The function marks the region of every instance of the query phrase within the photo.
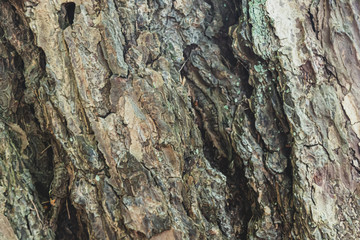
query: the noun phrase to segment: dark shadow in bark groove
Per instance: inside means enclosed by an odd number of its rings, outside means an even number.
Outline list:
[[[74,20],[75,8],[75,3],[73,2],[67,2],[69,3],[65,3],[61,4],[61,9],[59,13],[58,11],[58,20],[60,28],[64,30],[65,29],[69,26],[73,24]]]
[[[39,122],[35,116],[35,110],[33,105],[25,103],[24,94],[26,87],[24,77],[23,75],[18,79],[18,83],[13,87],[17,87],[13,90],[14,94],[14,99],[19,103],[14,118],[14,122],[26,133],[26,137],[29,143],[29,144],[24,151],[24,155],[28,158],[23,164],[28,168],[32,178],[33,183],[37,193],[40,203],[44,203],[44,209],[48,205],[49,199],[49,188],[53,174],[52,170],[53,166],[52,162],[53,154],[50,143],[50,137],[41,130]],[[24,63],[21,57],[7,41],[6,46],[14,52],[15,52],[14,60],[10,63],[12,68],[21,73],[24,72]],[[44,52],[41,52],[40,57],[40,69],[45,69],[45,56]],[[1,40],[6,42],[6,38]],[[2,32],[1,27],[0,32]]]
[[[83,229],[83,223],[78,223],[79,219],[77,216],[77,212],[73,205],[71,203],[71,199],[67,198],[59,214],[57,225],[56,238],[54,239],[59,240],[74,240],[89,239],[89,237],[86,229]]]
[[[218,112],[209,110],[209,105],[214,105],[212,95],[208,96],[192,80],[190,74],[196,74],[201,79],[197,68],[192,65],[189,60],[182,69],[181,74],[187,77],[190,85],[195,97],[192,102],[192,105],[195,110],[197,124],[201,133],[204,145],[203,150],[205,156],[213,167],[223,173],[227,178],[227,184],[230,194],[227,204],[227,211],[231,217],[232,225],[236,239],[246,239],[247,233],[247,225],[252,216],[251,208],[251,204],[256,202],[254,195],[248,186],[241,160],[232,147],[231,139],[226,135],[220,133],[219,128],[223,128],[222,123],[217,121]],[[242,79],[240,87],[242,94],[247,97],[251,96],[253,88],[247,81],[249,75],[246,69],[234,55],[231,46],[231,40],[228,34],[228,29],[230,25],[235,24],[239,16],[239,11],[231,11],[230,14],[226,14],[226,21],[219,34],[212,39],[220,49],[220,55],[222,63],[233,73]],[[205,122],[209,125],[212,132],[217,135],[221,150],[214,146],[213,140],[205,126]],[[184,59],[186,60],[190,58],[192,50],[196,49],[197,45],[192,44],[184,49]],[[228,8],[239,9],[233,4],[229,4]],[[212,7],[213,5],[211,1],[207,1]],[[234,167],[230,167],[233,160]],[[225,152],[225,156],[220,152]],[[208,85],[204,81],[203,84]],[[214,110],[217,107],[213,106]]]

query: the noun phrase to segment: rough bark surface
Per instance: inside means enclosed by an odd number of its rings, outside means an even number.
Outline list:
[[[360,239],[360,233],[360,152],[360,101],[359,28],[360,4],[355,0],[343,1],[219,0],[73,0],[0,0],[0,239],[234,239]]]

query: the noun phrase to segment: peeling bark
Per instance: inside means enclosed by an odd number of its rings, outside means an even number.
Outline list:
[[[360,115],[358,98],[360,69],[357,54],[359,50],[359,4],[355,1],[291,1],[269,0],[216,1],[178,0],[135,1],[113,0],[74,1],[0,0],[0,224],[2,235],[10,239],[45,239],[352,239],[359,239],[359,163]]]

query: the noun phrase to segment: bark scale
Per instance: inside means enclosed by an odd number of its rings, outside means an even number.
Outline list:
[[[0,128],[0,223],[1,231],[7,239],[354,239],[360,238],[358,217],[360,209],[359,162],[360,115],[358,98],[360,69],[358,64],[360,7],[357,1],[291,1],[269,0],[216,1],[180,0],[133,1],[117,0],[72,1],[0,0],[0,105],[1,109]]]

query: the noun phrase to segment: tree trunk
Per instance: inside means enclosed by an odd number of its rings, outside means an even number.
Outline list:
[[[359,28],[360,5],[357,0],[340,1],[330,0],[303,1],[259,0],[225,1],[209,0],[75,0],[71,2],[64,0],[0,0],[0,239],[252,239],[360,239],[360,152],[360,97],[359,68],[360,40]]]

